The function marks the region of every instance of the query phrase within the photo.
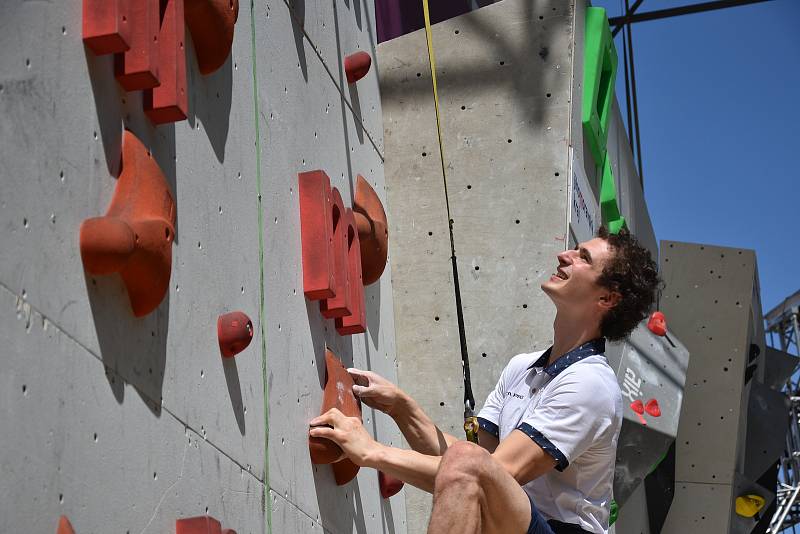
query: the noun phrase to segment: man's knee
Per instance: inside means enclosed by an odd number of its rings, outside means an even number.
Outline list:
[[[448,447],[443,457],[435,481],[436,487],[442,489],[454,485],[464,486],[469,485],[480,486],[484,475],[491,461],[491,457],[488,451],[477,445],[466,441],[460,441]]]

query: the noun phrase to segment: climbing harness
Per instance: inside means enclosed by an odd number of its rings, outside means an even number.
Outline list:
[[[471,385],[470,370],[460,289],[453,233],[453,220],[451,216],[447,186],[446,169],[443,151],[443,147],[435,62],[433,47],[428,0],[422,0],[423,6],[428,54],[431,72],[438,140],[449,232],[454,288],[461,354],[464,386],[464,430],[468,441],[478,443],[478,426],[477,419],[474,413],[475,401]]]

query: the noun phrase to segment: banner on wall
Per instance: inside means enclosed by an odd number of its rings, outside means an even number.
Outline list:
[[[582,163],[576,158],[572,147],[570,147],[571,175],[569,186],[569,227],[578,243],[594,238],[600,223],[598,202],[586,176]]]

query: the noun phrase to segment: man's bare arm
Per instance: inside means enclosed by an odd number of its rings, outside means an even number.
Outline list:
[[[553,469],[557,463],[555,459],[524,433],[518,430],[514,430],[503,440],[499,444],[492,455],[517,482],[523,485]]]
[[[449,445],[459,440],[455,437],[440,430],[414,399],[403,393],[399,407],[392,415],[405,438],[413,450],[425,455],[439,456],[443,455]]]

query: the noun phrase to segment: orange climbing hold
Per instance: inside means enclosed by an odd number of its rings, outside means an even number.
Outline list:
[[[176,520],[175,534],[223,534],[220,522],[214,518],[206,515]]]
[[[74,530],[70,522],[66,516],[62,515],[59,520],[57,527],[56,534],[75,534]]]
[[[345,485],[356,477],[360,468],[350,460],[347,458],[343,458],[343,459],[331,465],[334,475],[334,479],[337,485],[340,486]]]
[[[217,322],[218,338],[220,350],[223,357],[233,357],[244,350],[251,342],[253,335],[253,328],[252,321],[244,312],[238,311],[225,314],[219,316]]]
[[[651,314],[647,324],[649,330],[658,336],[665,336],[667,331],[667,325],[665,316],[661,311],[656,311]]]
[[[332,193],[329,178],[324,171],[316,170],[298,174],[298,185],[300,209],[303,279],[305,296],[312,301],[334,297],[335,279],[335,252]]]
[[[349,271],[350,298],[351,302],[350,314],[335,319],[336,331],[343,336],[366,332],[366,318],[364,296],[364,286],[362,278],[362,269],[360,247],[354,213],[351,209],[347,209],[344,218],[344,223],[347,230],[348,267]]]
[[[83,0],[83,22],[82,27],[83,41],[92,51],[96,55],[102,55],[126,52],[129,48],[131,27],[129,23],[128,0]]]
[[[403,481],[400,480],[387,474],[382,471],[378,471],[380,494],[383,499],[387,499],[396,494],[401,490],[404,485]]]
[[[645,404],[644,408],[647,413],[653,417],[661,417],[661,412],[660,407],[656,399],[651,399]]]
[[[379,280],[386,266],[388,255],[388,226],[386,214],[380,199],[375,191],[363,176],[357,175],[356,190],[353,207],[359,237],[363,283],[366,287]]]
[[[159,86],[144,91],[142,96],[144,112],[153,123],[157,125],[177,122],[186,119],[188,111],[187,76],[186,69],[184,7],[184,0],[164,0],[166,4],[160,24],[159,37]]]
[[[231,52],[234,33],[234,26],[238,18],[239,4],[238,0],[185,0],[185,20],[191,34],[200,72],[204,75],[211,74],[224,64]]]
[[[172,242],[174,238],[175,208],[173,197],[160,168],[141,141],[132,133],[126,130],[123,135],[122,148],[122,170],[109,208],[105,216],[88,219],[83,222],[80,229],[80,250],[84,267],[89,274],[100,275],[119,272],[126,287],[134,315],[140,318],[157,308],[167,292],[171,273],[172,255]]]
[[[345,416],[361,418],[361,408],[360,403],[353,393],[352,389],[354,381],[340,360],[330,349],[326,349],[326,380],[324,388],[322,406],[319,414],[323,414],[333,408],[340,410]],[[336,462],[342,455],[342,449],[334,442],[325,438],[309,437],[309,447],[312,464],[328,464]]]
[[[353,54],[346,56],[344,60],[344,67],[348,84],[353,84],[365,76],[369,71],[371,64],[371,57],[366,51],[360,51]]]
[[[114,70],[117,81],[127,92],[152,88],[159,85],[159,49],[160,9],[159,0],[144,0],[132,1],[128,0],[128,12],[130,30],[129,49],[123,53],[116,54],[114,58]]]
[[[348,263],[348,227],[345,220],[346,211],[339,190],[333,187],[331,194],[331,213],[333,228],[334,264],[334,296],[320,301],[320,310],[322,315],[327,318],[341,317],[352,313],[352,296],[350,275]]]

